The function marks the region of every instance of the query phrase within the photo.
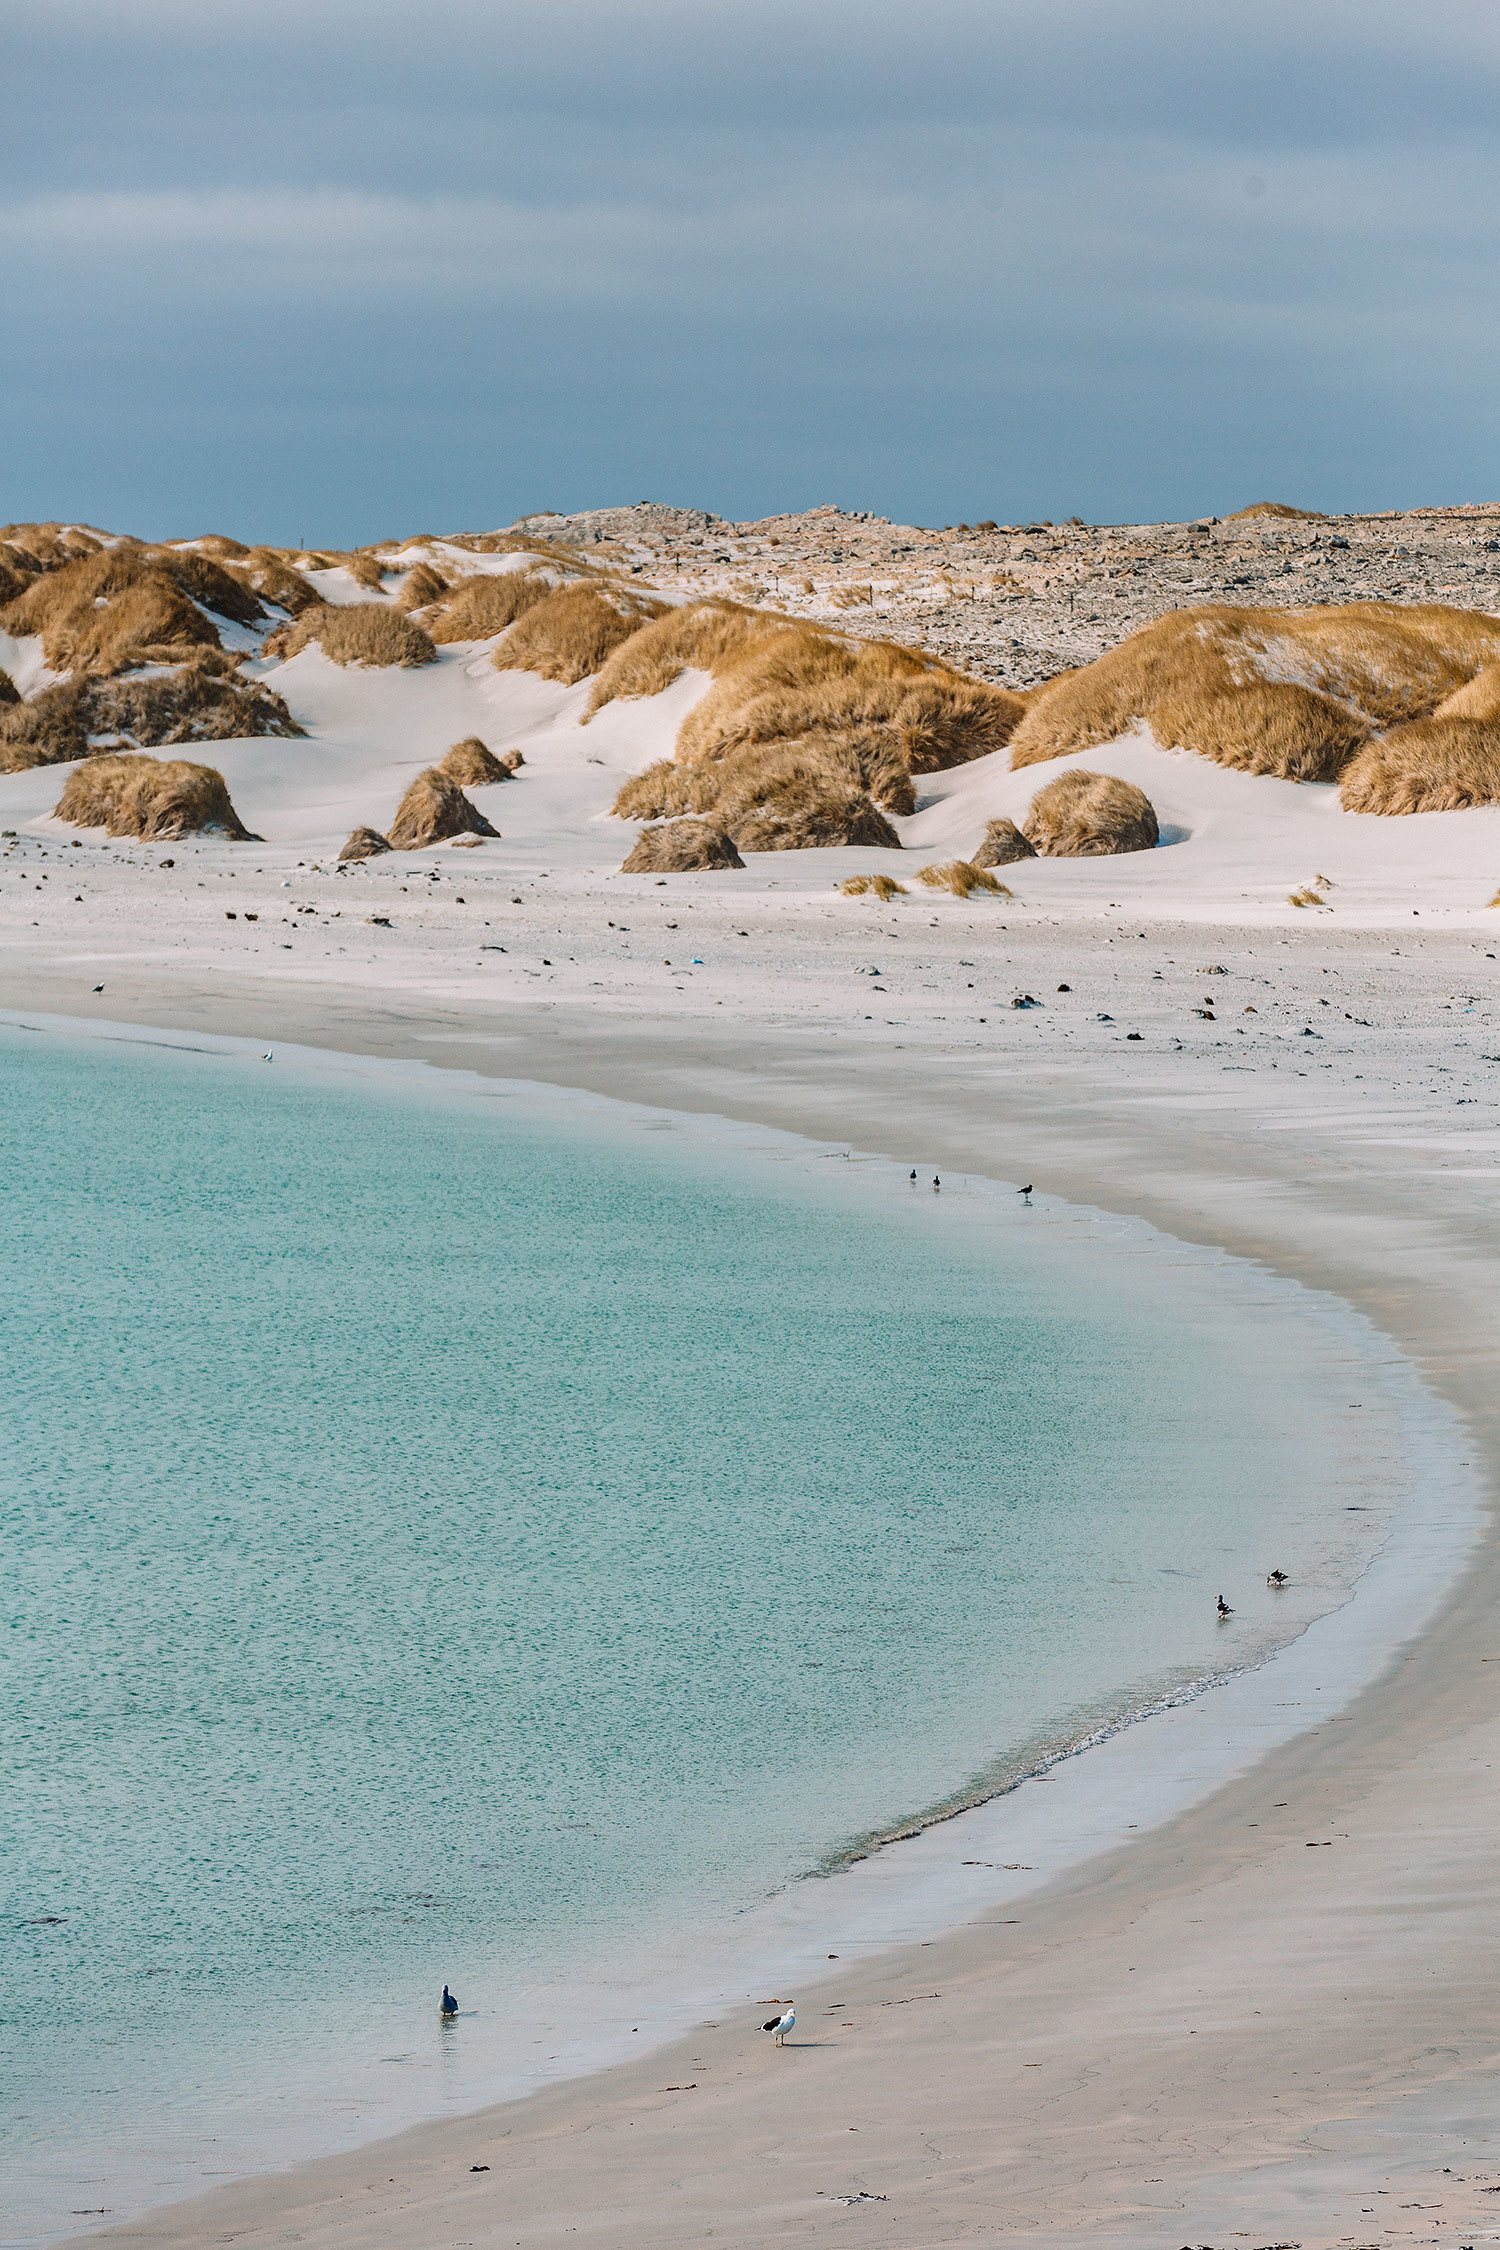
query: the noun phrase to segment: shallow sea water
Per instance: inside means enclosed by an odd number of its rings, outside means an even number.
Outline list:
[[[567,2067],[557,1996],[654,1957],[670,1966],[761,1900],[925,1809],[993,1787],[1057,1745],[1268,1645],[1341,1597],[1378,1540],[1400,1478],[1400,1435],[1356,1334],[1301,1291],[1126,1225],[953,1182],[943,1192],[799,1141],[533,1090],[139,1040],[72,1039],[0,1026],[0,1647],[0,2081],[6,2241],[44,2240],[224,2174],[306,2153]],[[442,1980],[509,2036],[505,2084],[465,2074],[436,2040]],[[1271,1562],[1298,1580],[1283,1603],[1263,1588]],[[1238,1611],[1227,1636],[1211,1616],[1221,1586]]]

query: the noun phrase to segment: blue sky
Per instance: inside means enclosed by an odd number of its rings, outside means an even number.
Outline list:
[[[652,496],[745,516],[832,500],[909,521],[1179,518],[1270,496],[1338,509],[1492,497],[1500,490],[1496,233],[1500,231],[1500,10],[1467,0],[1041,0],[545,0],[24,0],[0,0],[7,115],[0,146],[5,516],[84,518],[153,535],[217,528],[277,540],[353,541]]]

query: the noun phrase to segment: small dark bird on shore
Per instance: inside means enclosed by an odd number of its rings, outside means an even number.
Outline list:
[[[932,1182],[932,1187],[934,1192],[939,1192],[941,1185],[939,1176],[934,1175]]]
[[[1030,1183],[1018,1189],[1019,1197],[1025,1202],[1029,1204],[1034,1189]]]
[[[1289,1582],[1286,1574],[1278,1568],[1273,1570],[1268,1574],[1267,1583],[1270,1587],[1279,1589]]]
[[[1223,1621],[1232,1615],[1233,1611],[1221,1593],[1216,1598],[1216,1613],[1219,1620]]]
[[[458,2003],[445,1982],[440,2002],[440,2014],[444,2020],[448,2020],[458,2015]]]
[[[910,1173],[909,1177],[912,1182],[916,1182],[918,1175],[916,1170],[914,1167]]]

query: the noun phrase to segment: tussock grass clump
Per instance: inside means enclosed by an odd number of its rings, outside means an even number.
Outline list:
[[[423,628],[397,608],[374,602],[309,608],[267,638],[265,652],[288,659],[315,641],[329,658],[340,665],[413,668],[436,661],[435,644]]]
[[[104,827],[108,835],[167,841],[204,833],[218,833],[234,841],[254,840],[237,815],[223,777],[216,769],[185,761],[164,761],[137,754],[103,754],[85,759],[67,779],[53,816],[83,827]]]
[[[1369,743],[1346,767],[1340,785],[1340,800],[1345,811],[1387,815],[1456,810],[1500,803],[1500,662],[1487,666],[1438,705],[1430,716],[1393,729]]]
[[[233,669],[212,660],[211,654],[171,672],[125,677],[89,685],[85,692],[86,722],[90,736],[123,735],[144,746],[265,737],[296,738],[304,732],[281,697],[262,684],[243,679]]]
[[[0,667],[0,706],[19,703],[21,699],[19,691],[9,673]]]
[[[733,838],[710,822],[683,817],[644,829],[624,862],[621,871],[653,874],[742,868],[744,864]]]
[[[242,560],[248,556],[250,549],[246,544],[229,535],[211,533],[199,537],[193,544],[199,550],[221,562]]]
[[[434,568],[424,561],[411,566],[405,574],[398,595],[398,605],[405,610],[421,608],[448,592],[450,583]]]
[[[780,624],[751,638],[684,721],[675,748],[683,762],[731,758],[743,747],[821,734],[875,729],[888,737],[891,755],[909,774],[945,769],[1006,746],[1024,708],[1020,698],[957,673],[922,653],[882,642],[847,642],[813,627]]]
[[[383,591],[386,567],[373,552],[365,550],[351,552],[340,558],[355,582],[367,591],[378,594]]]
[[[55,671],[85,670],[106,675],[142,661],[179,661],[199,648],[220,646],[216,627],[197,605],[192,589],[228,576],[206,556],[185,557],[124,543],[115,549],[69,561],[37,578],[0,615],[5,630],[16,635],[41,635],[47,665]],[[236,586],[234,600],[254,599]]]
[[[358,826],[351,833],[338,855],[339,860],[345,862],[361,861],[390,852],[393,848],[388,838],[368,826]]]
[[[260,737],[297,737],[303,733],[283,700],[265,687],[242,679],[218,652],[206,651],[194,662],[173,671],[104,679],[86,676],[55,684],[29,699],[0,706],[0,771],[19,771],[83,757],[94,742],[126,739],[141,746],[170,746],[189,742]]]
[[[1288,610],[1214,605],[1176,612],[1149,625],[1093,663],[1048,683],[1033,694],[1011,744],[1012,764],[1018,767],[1109,742],[1144,719],[1163,746],[1191,749],[1228,766],[1300,780],[1333,781],[1372,733],[1425,716],[1483,667],[1500,659],[1500,621],[1444,605],[1363,602]]]
[[[571,686],[601,671],[611,654],[647,621],[662,614],[665,604],[625,589],[582,583],[557,588],[526,611],[497,646],[493,661],[498,669],[526,671]]]
[[[918,870],[918,880],[929,888],[946,890],[962,900],[975,892],[1004,897],[1014,896],[1009,889],[987,870],[970,861],[954,860],[946,863],[934,863]]]
[[[1136,786],[1119,778],[1075,768],[1063,773],[1036,793],[1021,826],[1036,853],[1046,856],[1105,856],[1154,848],[1159,840],[1158,821],[1149,799]]]
[[[900,848],[900,837],[863,787],[824,757],[819,746],[789,745],[741,761],[724,779],[712,807],[712,817],[731,835],[742,851],[771,851],[861,845]]]
[[[1310,520],[1324,520],[1323,512],[1272,501],[1254,503],[1233,512],[1223,520],[1231,522],[1257,518],[1268,518]]]
[[[717,675],[739,659],[752,641],[764,637],[771,623],[764,615],[730,602],[704,601],[673,608],[643,625],[611,654],[593,684],[585,720],[614,700],[651,697],[666,690],[688,669],[704,669]]]
[[[238,573],[263,602],[275,605],[293,616],[320,603],[321,598],[309,580],[274,549],[258,547],[251,550],[242,563],[236,567]]]
[[[552,581],[530,570],[514,570],[501,573],[482,573],[462,579],[430,604],[423,621],[432,638],[440,644],[495,638],[529,610],[557,590]]]
[[[972,865],[984,869],[1012,863],[1035,856],[1034,847],[1018,826],[1009,818],[998,818],[988,822],[983,840],[972,856]]]
[[[837,886],[841,895],[852,896],[869,895],[884,903],[896,896],[906,896],[905,886],[894,878],[883,874],[869,874],[846,878]]]
[[[922,652],[879,641],[854,640],[830,630],[723,602],[702,602],[668,612],[623,643],[596,682],[591,711],[620,696],[658,694],[690,666],[713,672],[713,686],[681,723],[673,759],[661,761],[623,785],[613,809],[623,817],[708,816],[730,829],[743,850],[861,841],[897,842],[885,815],[906,816],[917,809],[913,778],[1003,749],[1025,706],[1021,697],[964,676]],[[799,789],[804,817],[795,816]]]
[[[0,773],[14,773],[84,757],[88,749],[88,706],[82,682],[64,681],[42,690],[31,698],[0,707]]]
[[[418,774],[405,793],[387,835],[393,849],[415,850],[465,834],[495,838],[499,833],[466,796],[458,784],[438,768],[431,767]]]
[[[6,608],[25,592],[35,573],[23,567],[19,557],[13,559],[4,548],[0,548],[0,608]]]
[[[495,784],[512,778],[513,768],[493,752],[480,738],[471,736],[455,743],[439,762],[436,769],[463,788]]]
[[[670,759],[659,760],[623,784],[611,807],[616,816],[627,819],[650,820],[705,813],[714,806],[725,778],[718,768],[681,765]]]

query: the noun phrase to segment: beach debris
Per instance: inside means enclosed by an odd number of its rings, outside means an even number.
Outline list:
[[[863,2204],[889,2201],[888,2195],[868,2191],[859,2191],[853,2194],[833,2196],[830,2200],[848,2207],[853,2207]]]
[[[1044,1004],[1029,992],[1014,996],[1011,1002],[1012,1008],[1018,1010],[1027,1010],[1039,1007]]]

